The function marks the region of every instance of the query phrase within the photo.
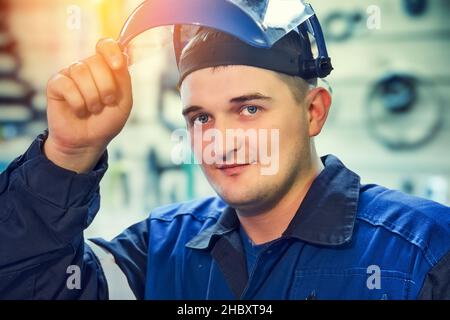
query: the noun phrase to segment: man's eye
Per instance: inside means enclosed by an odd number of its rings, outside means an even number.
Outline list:
[[[250,116],[256,114],[259,110],[260,109],[256,106],[246,106],[241,110],[241,114],[245,115],[246,116]]]
[[[209,116],[205,114],[200,114],[192,119],[192,123],[195,125],[201,125],[207,123],[209,120]]]

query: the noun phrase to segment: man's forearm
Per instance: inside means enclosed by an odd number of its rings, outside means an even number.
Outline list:
[[[99,295],[98,278],[101,273],[92,258],[93,254],[85,247],[82,233],[92,219],[88,214],[95,214],[99,207],[99,181],[106,168],[106,160],[96,172],[79,175],[56,166],[42,155],[42,146],[46,135],[42,135],[32,145],[25,154],[14,161],[0,176],[0,256],[0,298],[6,299],[13,298],[78,298]],[[81,283],[84,287],[77,292],[67,287],[66,282],[69,276],[70,266],[77,268],[85,275]]]

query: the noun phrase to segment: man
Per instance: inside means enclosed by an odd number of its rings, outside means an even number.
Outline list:
[[[318,157],[313,140],[324,126],[332,99],[326,90],[291,74],[281,72],[268,57],[273,53],[305,55],[302,37],[295,31],[289,32],[270,49],[257,49],[230,35],[204,27],[189,43],[180,56],[180,90],[187,127],[190,132],[214,130],[225,135],[227,130],[234,129],[277,132],[279,138],[267,146],[271,155],[278,153],[277,169],[270,174],[263,174],[262,145],[255,147],[247,137],[213,150],[214,161],[202,161],[202,170],[219,196],[182,203],[178,203],[155,209],[147,219],[129,228],[110,242],[100,239],[84,241],[82,232],[92,220],[99,207],[99,182],[107,168],[106,146],[123,128],[132,107],[131,87],[126,58],[117,42],[108,39],[98,42],[96,54],[59,72],[48,84],[48,132],[38,137],[26,153],[15,160],[0,177],[0,297],[5,298],[68,299],[144,298],[156,299],[450,299],[450,210],[446,206],[374,185],[360,185],[359,177],[333,156]],[[202,158],[207,147],[203,139],[199,146],[192,138],[193,150]],[[224,57],[223,52],[248,52]],[[256,156],[250,157],[252,147],[257,149]]]

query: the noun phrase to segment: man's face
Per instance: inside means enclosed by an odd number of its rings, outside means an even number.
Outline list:
[[[277,203],[298,181],[302,174],[303,169],[309,167],[311,160],[310,139],[308,133],[308,119],[307,108],[295,100],[287,84],[280,79],[274,72],[249,66],[228,66],[224,67],[202,69],[189,74],[182,83],[181,92],[183,111],[191,137],[191,143],[197,158],[208,180],[217,193],[232,207],[246,209],[270,207]],[[199,143],[198,139],[200,130],[206,138]],[[239,129],[247,134],[241,135],[235,129]]]

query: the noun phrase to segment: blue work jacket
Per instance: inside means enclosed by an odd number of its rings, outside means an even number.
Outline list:
[[[324,169],[314,181],[288,227],[280,238],[258,248],[246,243],[235,210],[217,197],[172,204],[153,210],[147,219],[130,227],[111,241],[98,238],[85,241],[83,231],[91,222],[99,208],[99,183],[108,166],[106,153],[91,173],[77,174],[54,165],[42,153],[45,134],[38,137],[24,155],[13,161],[0,177],[0,298],[51,299],[103,299],[120,297],[128,289],[116,289],[121,276],[132,296],[141,299],[328,299],[450,299],[450,210],[447,206],[375,185],[361,185],[359,176],[345,167],[334,155],[322,157]],[[73,275],[78,269],[81,278],[74,282]]]

